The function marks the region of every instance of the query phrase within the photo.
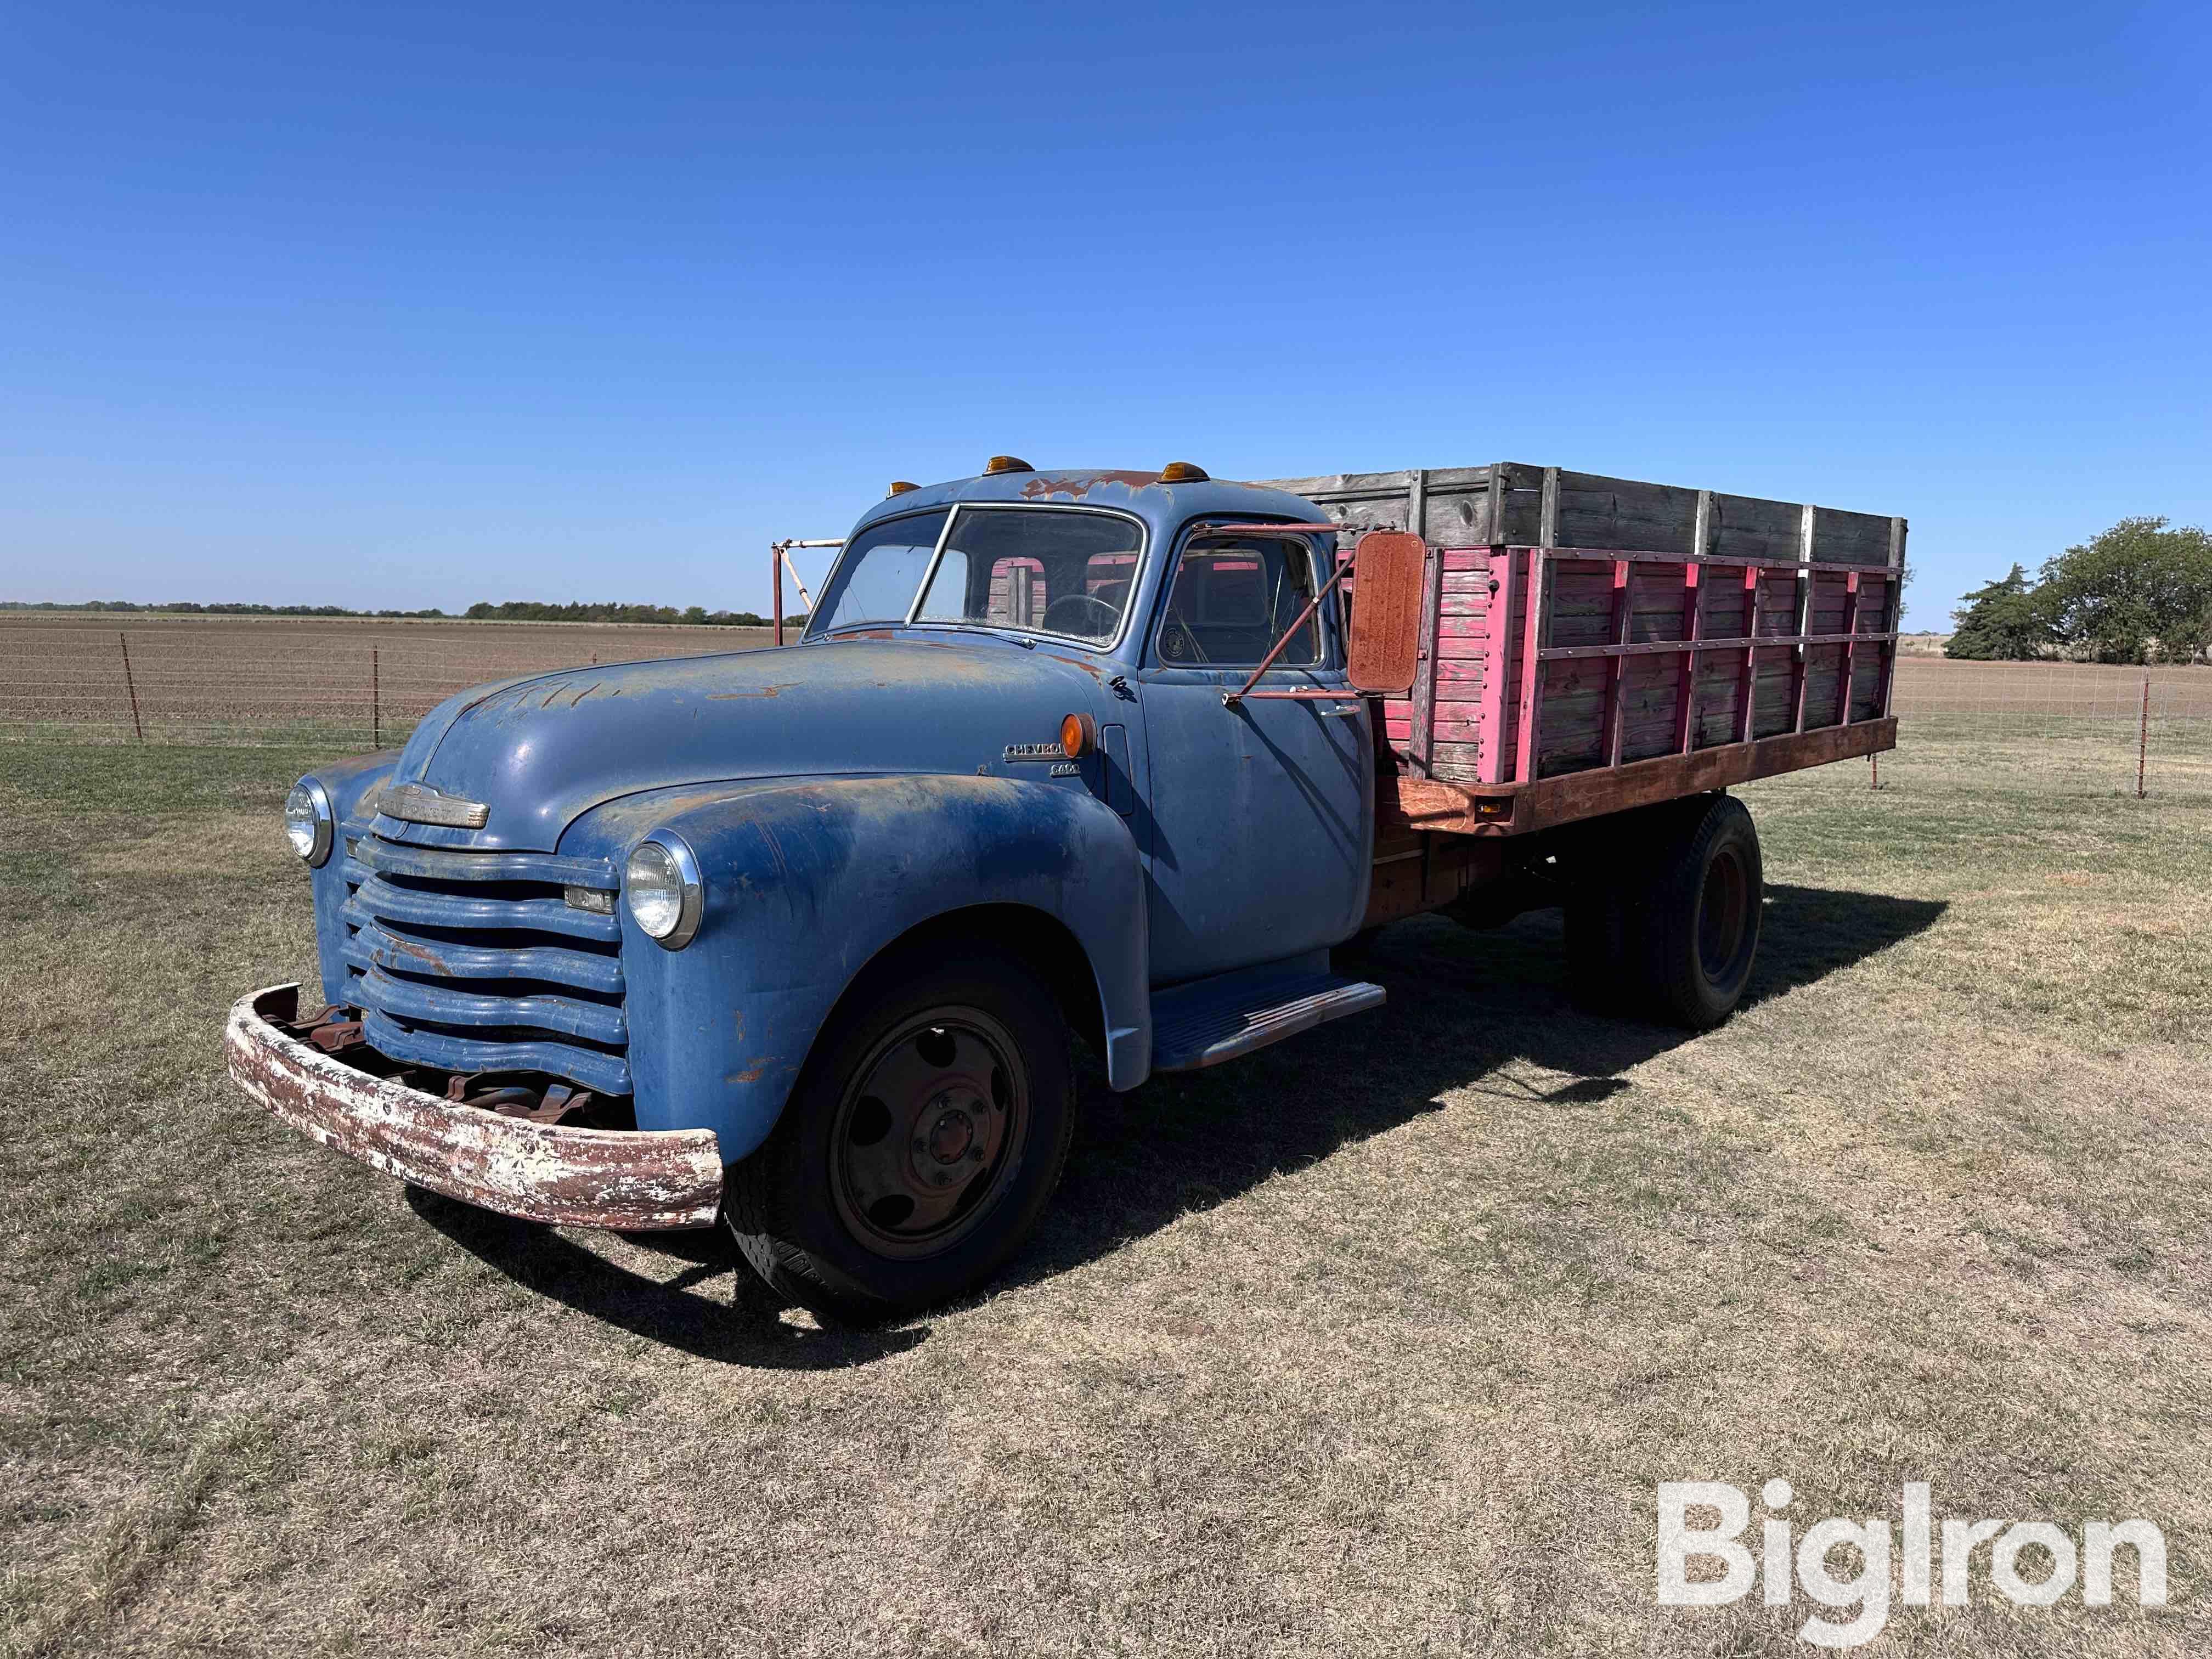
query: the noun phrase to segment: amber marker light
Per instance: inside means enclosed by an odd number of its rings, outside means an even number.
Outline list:
[[[911,481],[896,480],[891,483],[887,492],[887,496],[895,496],[916,490],[920,487]]]
[[[1016,472],[1029,472],[1036,471],[1029,463],[1017,457],[1001,454],[990,457],[984,470],[985,477]]]
[[[1210,474],[1195,465],[1184,461],[1170,461],[1159,474],[1159,482],[1169,484],[1195,482],[1210,481]]]
[[[1060,729],[1060,744],[1064,754],[1070,759],[1080,758],[1095,746],[1096,729],[1092,715],[1072,712],[1064,718]]]

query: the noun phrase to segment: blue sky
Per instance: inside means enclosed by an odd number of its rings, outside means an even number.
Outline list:
[[[1963,589],[2137,512],[2212,521],[2211,27],[2203,7],[1616,5],[1085,9],[818,5],[120,5],[12,8],[0,64],[0,599],[232,599],[454,608],[481,598],[600,599],[762,608],[769,538],[837,534],[895,478],[955,477],[1007,450],[1043,465],[1145,466],[1188,458],[1229,477],[1516,459],[1909,515],[1917,572],[1908,623],[1937,627]]]

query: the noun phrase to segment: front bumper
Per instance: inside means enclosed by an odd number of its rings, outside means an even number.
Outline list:
[[[711,1226],[720,1206],[724,1176],[717,1136],[712,1130],[635,1131],[560,1127],[457,1103],[354,1067],[279,1028],[298,1017],[298,986],[287,984],[250,994],[234,1005],[224,1034],[228,1063],[233,1079],[280,1119],[316,1140],[418,1186],[505,1214],[548,1223],[635,1231]]]

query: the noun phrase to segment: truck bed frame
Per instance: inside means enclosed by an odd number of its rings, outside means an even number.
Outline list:
[[[1376,908],[1401,915],[1447,901],[1503,867],[1502,848],[1438,847],[1429,836],[1507,838],[1895,746],[1890,708],[1906,534],[1905,520],[1504,462],[1482,466],[1266,481],[1313,502],[1348,530],[1413,529],[1428,546],[1418,674],[1408,696],[1384,699],[1378,741]],[[1397,867],[1420,859],[1419,878]]]

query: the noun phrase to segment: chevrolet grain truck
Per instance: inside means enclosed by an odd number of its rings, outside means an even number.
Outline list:
[[[1249,483],[1180,463],[1153,471],[1043,471],[999,456],[976,477],[893,491],[859,518],[793,645],[540,674],[462,692],[428,715],[399,750],[337,760],[299,780],[284,815],[313,891],[322,1003],[286,984],[243,997],[228,1019],[228,1065],[245,1091],[307,1135],[410,1182],[495,1211],[560,1224],[638,1230],[725,1225],[775,1292],[833,1317],[879,1320],[953,1297],[988,1279],[1036,1221],[1069,1155],[1079,1040],[1118,1091],[1164,1072],[1218,1065],[1384,1001],[1346,948],[1398,918],[1439,908],[1478,927],[1561,905],[1571,982],[1586,1001],[1700,1030],[1725,1020],[1745,993],[1760,933],[1759,838],[1731,784],[1893,747],[1890,702],[1905,530],[1903,520],[1513,464]]]

